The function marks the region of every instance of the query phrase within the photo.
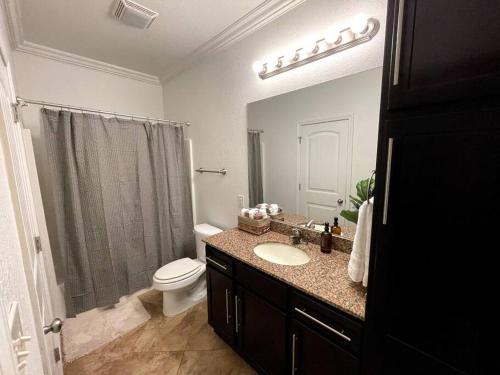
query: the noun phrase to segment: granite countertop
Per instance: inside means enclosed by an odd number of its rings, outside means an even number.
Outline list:
[[[349,314],[364,321],[366,296],[366,289],[350,280],[347,271],[349,255],[343,252],[333,251],[329,254],[321,253],[319,246],[311,243],[296,245],[309,255],[311,259],[307,264],[298,266],[288,266],[275,264],[260,258],[252,250],[258,244],[268,242],[276,242],[292,245],[288,236],[271,231],[261,236],[257,236],[234,228],[206,238],[205,242],[211,246],[292,286]]]

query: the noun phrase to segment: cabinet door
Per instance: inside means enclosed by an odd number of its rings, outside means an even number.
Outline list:
[[[207,266],[206,270],[207,280],[208,315],[209,323],[219,335],[230,344],[233,344],[234,340],[234,323],[233,316],[234,306],[233,302],[234,298],[233,287],[233,283],[232,279],[218,271],[211,266]]]
[[[500,13],[500,5],[499,1],[483,0],[432,0],[395,0],[389,2],[388,23],[387,31],[393,37],[386,40],[386,55],[385,64],[391,67],[388,86],[389,100],[389,108],[410,107],[425,103],[434,103],[500,93],[500,23],[497,18]]]
[[[297,320],[292,319],[291,349],[292,355],[291,361],[293,369],[292,374],[331,375],[354,375],[359,373],[359,363],[358,359],[334,343],[312,329]]]
[[[381,345],[385,345],[385,352],[378,356],[387,358],[385,366],[397,374],[398,363],[403,364],[394,353],[408,353],[414,350],[413,359],[426,358],[426,362],[415,362],[414,371],[420,364],[431,373],[437,361],[468,374],[482,374],[485,367],[493,365],[498,368],[487,342],[499,332],[497,319],[489,318],[491,305],[490,298],[498,293],[496,275],[498,271],[497,251],[500,198],[500,109],[478,109],[468,112],[446,113],[392,120],[386,123],[390,146],[388,169],[387,195],[376,197],[384,206],[381,222],[377,227],[376,272],[371,292],[376,297],[368,302],[369,310],[366,316],[375,317],[384,332]],[[400,373],[406,373],[407,367],[399,369]]]
[[[267,374],[284,374],[287,367],[286,362],[286,315],[278,309],[262,299],[258,296],[244,288],[239,286],[238,291],[236,317],[238,340],[239,348],[256,368],[261,372]]]

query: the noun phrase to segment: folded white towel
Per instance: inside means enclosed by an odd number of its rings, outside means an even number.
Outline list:
[[[351,279],[356,282],[361,282],[366,287],[368,283],[368,276],[370,251],[370,247],[373,206],[373,197],[367,203],[366,201],[359,207],[358,221],[351,254],[348,266],[348,273]]]

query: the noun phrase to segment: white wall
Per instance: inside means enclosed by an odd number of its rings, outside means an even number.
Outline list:
[[[0,296],[1,306],[7,309],[12,301],[18,301],[20,305],[21,318],[24,334],[32,336],[32,341],[27,344],[27,348],[30,352],[26,374],[39,374],[43,373],[41,358],[35,331],[41,328],[35,326],[27,283],[24,272],[20,240],[16,223],[12,191],[13,181],[8,171],[11,165],[6,142],[5,124],[0,119]],[[12,62],[3,5],[0,3],[0,45],[9,66]],[[7,95],[13,97],[8,70],[0,61],[0,89]],[[3,367],[7,365],[9,353],[2,349],[0,353],[0,373]],[[9,312],[5,311],[5,316]],[[3,320],[0,324],[5,324]]]
[[[352,162],[346,177],[351,179],[348,194],[356,195],[355,183],[363,178],[368,178],[375,166],[381,90],[382,68],[376,68],[370,70],[252,103],[248,104],[248,128],[263,129],[262,140],[265,145],[265,168],[264,201],[278,203],[289,212],[298,212],[297,201],[297,124],[306,122],[347,116],[351,118],[353,130],[352,141]],[[316,167],[328,170],[328,159]]]
[[[160,118],[164,118],[163,105],[163,92],[160,86],[49,59],[25,53],[14,52],[13,57],[15,69],[15,79],[17,95],[25,98],[89,108]],[[55,230],[50,197],[50,190],[49,172],[40,126],[40,106],[34,105],[22,108],[22,116],[24,127],[31,129],[38,172],[49,232]],[[55,292],[59,293],[59,303],[56,309],[59,315],[65,315],[62,293],[62,289]],[[51,243],[55,254],[57,254],[57,243]],[[55,266],[60,269],[58,265],[56,256]]]
[[[165,83],[164,87],[165,112],[170,117],[193,121],[188,133],[193,140],[194,167],[218,168],[226,167],[229,171],[226,176],[207,174],[194,176],[198,222],[208,222],[224,228],[235,225],[238,211],[237,194],[248,194],[247,180],[246,107],[247,103],[377,67],[382,66],[386,0],[312,0],[306,2],[247,38],[213,55],[209,56],[187,71]],[[343,24],[359,12],[380,19],[382,28],[373,40],[357,47],[263,81],[258,78],[251,68],[252,62],[288,49],[312,33],[320,33],[333,24]]]

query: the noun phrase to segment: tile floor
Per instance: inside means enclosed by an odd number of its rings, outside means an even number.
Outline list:
[[[162,313],[162,293],[152,290],[138,296],[152,318],[143,325],[102,347],[70,363],[65,364],[63,372],[67,375],[82,375],[93,374],[97,375],[112,374],[126,375],[155,374],[215,374],[220,375],[225,374],[244,375],[257,373],[248,365],[228,346],[214,333],[207,321],[207,310],[206,301],[199,304],[184,313],[172,318],[164,317]]]

